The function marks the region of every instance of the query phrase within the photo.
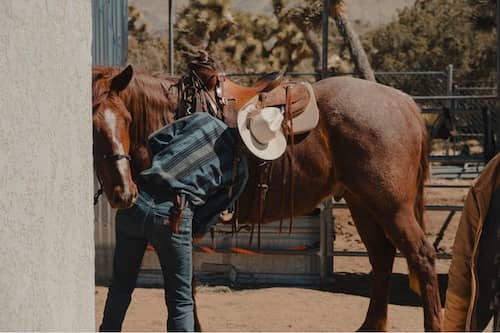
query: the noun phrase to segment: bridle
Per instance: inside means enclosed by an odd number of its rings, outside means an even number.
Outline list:
[[[104,154],[98,159],[94,158],[94,165],[100,164],[104,162],[115,162],[124,159],[129,160],[129,164],[132,160],[130,154],[110,154]],[[94,206],[97,205],[99,198],[103,193],[103,183],[101,178],[96,171],[96,176],[98,180],[99,184],[99,188],[94,195]],[[106,95],[107,96],[110,92],[106,92],[102,94],[97,99],[93,101],[93,110],[100,105]]]
[[[127,159],[130,163],[131,161],[131,156],[127,154],[104,154],[102,158],[96,161],[94,161],[95,164],[104,162],[109,161],[118,161],[122,159]],[[103,193],[103,185],[102,180],[98,173],[96,171],[96,176],[98,180],[99,184],[99,188],[94,195],[94,206],[97,205],[99,198]]]

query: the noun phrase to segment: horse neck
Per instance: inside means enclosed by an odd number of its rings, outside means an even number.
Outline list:
[[[137,74],[129,86],[120,96],[124,102],[132,117],[132,122],[129,129],[130,141],[131,145],[130,154],[132,158],[132,172],[134,176],[149,166],[151,162],[151,157],[148,150],[147,145],[148,138],[150,134],[175,120],[175,116],[178,108],[178,93],[177,80],[171,79],[163,79],[142,74]]]

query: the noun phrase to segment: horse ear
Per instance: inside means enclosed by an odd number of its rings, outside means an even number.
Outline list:
[[[132,65],[129,65],[118,74],[112,78],[111,83],[111,87],[110,87],[112,91],[116,91],[118,92],[123,90],[127,87],[131,80],[133,75],[133,70]]]

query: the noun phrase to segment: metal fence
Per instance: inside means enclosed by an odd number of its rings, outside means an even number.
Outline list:
[[[428,130],[430,137],[430,155],[431,161],[440,162],[464,163],[474,161],[484,163],[493,157],[495,153],[500,150],[498,139],[498,120],[500,116],[496,97],[490,95],[488,96],[442,96],[414,97],[421,106],[423,115],[428,121]]]
[[[127,60],[128,40],[128,0],[92,0],[92,59],[94,65],[109,66],[120,66],[125,64]]]
[[[376,76],[377,82],[396,88],[412,96],[425,96],[450,95],[449,86],[453,83],[449,83],[452,79],[450,72],[444,71],[409,71],[407,72],[376,72]]]

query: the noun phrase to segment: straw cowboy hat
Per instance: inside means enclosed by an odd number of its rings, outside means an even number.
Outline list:
[[[287,142],[285,137],[281,130],[282,124],[284,118],[279,108],[275,107],[266,107],[258,111],[255,103],[248,103],[238,112],[237,119],[237,123],[239,132],[242,139],[247,148],[257,157],[264,160],[274,160],[280,157],[286,151]]]

